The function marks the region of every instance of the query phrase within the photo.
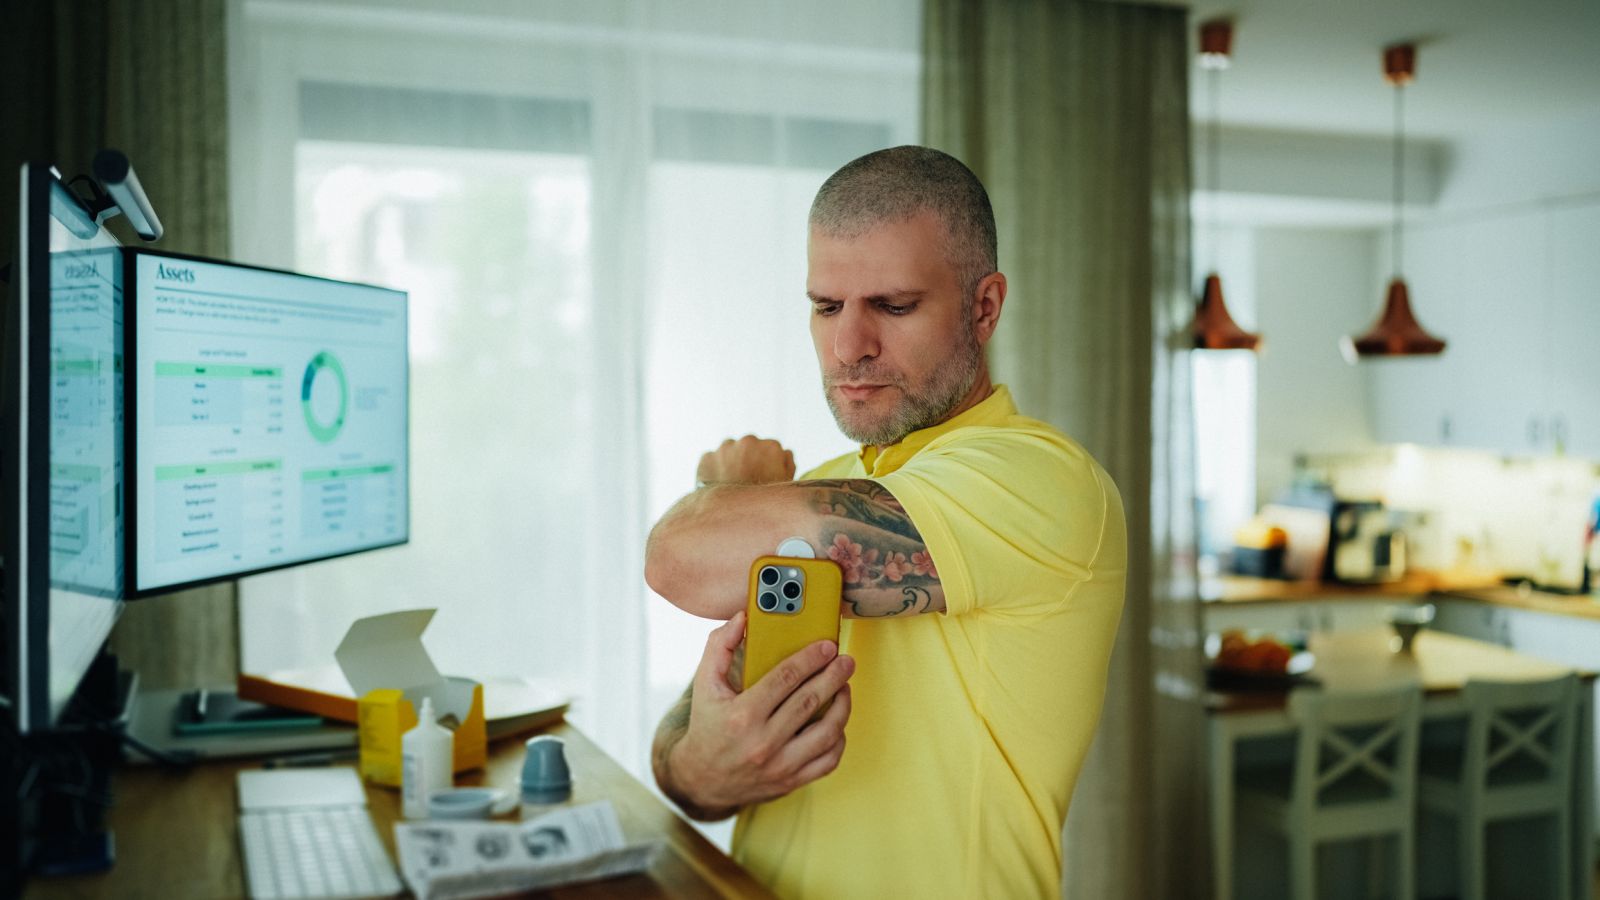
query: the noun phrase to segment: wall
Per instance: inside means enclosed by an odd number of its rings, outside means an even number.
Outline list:
[[[1449,342],[1444,358],[1387,362],[1366,367],[1374,432],[1380,439],[1483,448],[1518,457],[1536,457],[1565,452],[1600,459],[1600,394],[1593,385],[1592,345],[1600,330],[1600,304],[1594,248],[1600,245],[1600,169],[1593,152],[1600,143],[1600,113],[1535,123],[1478,135],[1453,147],[1436,209],[1412,217],[1407,227],[1402,268],[1411,286],[1413,304],[1423,325]],[[1379,292],[1390,271],[1388,234],[1380,231],[1373,236],[1377,265],[1371,290]]]
[[[1259,327],[1264,336],[1264,348],[1259,355],[1257,381],[1257,497],[1265,503],[1290,482],[1296,454],[1358,451],[1371,446],[1363,371],[1346,363],[1338,350],[1339,337],[1365,329],[1377,313],[1381,297],[1370,288],[1374,263],[1372,241],[1369,232],[1325,229],[1262,228],[1255,233],[1255,289]]]
[[[1581,583],[1586,533],[1600,481],[1600,470],[1585,461],[1558,458],[1512,459],[1480,451],[1433,448],[1406,444],[1365,453],[1311,458],[1310,471],[1331,483],[1339,497],[1382,500],[1391,508],[1416,514],[1407,521],[1411,565],[1432,569],[1487,570],[1528,578],[1545,585],[1572,588]]]
[[[1204,522],[1206,546],[1221,549],[1230,544],[1232,531],[1291,481],[1297,455],[1358,452],[1373,447],[1363,371],[1346,363],[1338,350],[1339,337],[1365,328],[1376,315],[1382,297],[1369,288],[1375,263],[1371,232],[1339,228],[1300,228],[1229,222],[1224,209],[1222,225],[1195,228],[1196,281],[1213,268],[1221,274],[1228,310],[1243,329],[1264,335],[1260,353],[1195,353],[1198,489],[1205,506]],[[1197,196],[1195,219],[1203,223],[1212,218],[1212,196]]]
[[[1587,197],[1592,201],[1600,200],[1600,164],[1596,160],[1596,148],[1600,146],[1600,108],[1587,115],[1533,122],[1521,127],[1501,129],[1458,144],[1451,151],[1438,197],[1439,209],[1447,211],[1485,208],[1506,204]]]
[[[1295,455],[1358,452],[1396,429],[1377,425],[1380,417],[1415,419],[1405,396],[1467,391],[1452,367],[1428,358],[1347,366],[1337,349],[1337,338],[1364,330],[1376,318],[1392,268],[1388,206],[1353,176],[1349,156],[1371,171],[1370,185],[1387,192],[1389,176],[1376,141],[1350,141],[1315,152],[1304,142],[1224,128],[1222,165],[1227,194],[1196,197],[1196,220],[1217,217],[1252,247],[1248,274],[1224,272],[1231,309],[1236,296],[1254,308],[1234,314],[1265,337],[1256,372],[1256,499],[1265,503],[1291,479]],[[1540,303],[1567,280],[1550,262],[1573,245],[1600,246],[1600,171],[1592,149],[1600,144],[1600,110],[1591,115],[1529,121],[1446,146],[1416,147],[1408,162],[1408,204],[1404,266],[1421,322],[1453,341],[1447,356],[1484,375],[1485,385],[1461,401],[1469,408],[1495,407],[1518,423],[1554,405],[1577,427],[1600,427],[1600,394],[1591,402],[1560,368],[1531,375],[1521,367],[1546,359],[1555,344],[1587,341],[1583,308],[1600,309],[1600,295],[1583,305]],[[1472,324],[1502,303],[1515,304],[1540,325],[1535,344],[1508,351],[1485,348]],[[1426,272],[1460,274],[1464,266],[1477,266],[1493,277],[1471,279],[1460,289],[1428,291]],[[1469,248],[1448,236],[1466,225],[1478,239]],[[1439,443],[1437,422],[1423,435],[1403,439]],[[1196,141],[1197,171],[1204,171],[1204,141]],[[1555,442],[1548,440],[1529,455],[1552,453]],[[1491,328],[1504,345],[1507,330]]]

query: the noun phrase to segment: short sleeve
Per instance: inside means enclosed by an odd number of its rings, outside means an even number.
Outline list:
[[[1076,585],[1090,579],[1106,535],[1115,488],[1087,452],[1067,438],[1045,432],[1003,428],[971,428],[958,430],[929,445],[897,470],[875,479],[899,500],[926,543],[944,588],[947,614],[957,615],[980,609],[1021,610],[1056,606]]]

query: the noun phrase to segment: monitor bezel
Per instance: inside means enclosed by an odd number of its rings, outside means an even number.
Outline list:
[[[139,600],[231,581],[250,576],[409,544],[412,530],[411,383],[409,293],[389,286],[324,277],[277,268],[149,248],[124,246],[123,255],[125,310],[132,310],[124,316],[125,453],[128,526],[126,530],[126,600]],[[399,296],[406,332],[404,417],[406,494],[404,537],[398,540],[320,556],[297,559],[263,567],[248,568],[200,579],[144,588],[139,587],[138,537],[139,533],[138,405],[139,377],[138,342],[140,294],[137,259],[140,255],[226,266],[350,286],[379,289]]]
[[[5,437],[8,448],[3,490],[11,512],[5,517],[4,542],[6,604],[16,613],[6,619],[6,643],[11,656],[6,693],[12,704],[10,716],[20,734],[50,727],[49,676],[49,503],[29,502],[33,497],[48,497],[49,428],[32,428],[31,412],[49,407],[49,378],[37,377],[38,360],[49,360],[49,194],[56,179],[47,164],[28,162],[18,169],[19,201],[18,253],[9,290],[14,314],[8,327],[8,368],[14,389],[7,394],[20,404],[6,416]]]
[[[13,704],[8,716],[21,734],[55,729],[73,701],[120,616],[125,599],[126,577],[110,590],[54,581],[50,539],[54,361],[51,350],[54,322],[52,294],[54,261],[51,238],[54,221],[71,228],[59,214],[75,210],[96,233],[85,241],[105,239],[107,246],[96,249],[118,251],[122,246],[66,184],[51,164],[35,160],[18,167],[19,203],[18,256],[10,292],[17,336],[7,338],[14,387],[5,396],[21,404],[8,415],[3,440],[17,451],[0,478],[9,504],[0,551],[17,564],[4,573],[5,602],[18,616],[5,627],[5,648],[12,654],[5,694]],[[52,628],[58,593],[98,597],[114,604],[108,625],[91,633],[95,644],[87,665],[71,672],[71,692],[60,699],[53,692],[52,676],[59,662],[52,650]],[[84,634],[74,633],[62,643],[71,648],[89,647]]]

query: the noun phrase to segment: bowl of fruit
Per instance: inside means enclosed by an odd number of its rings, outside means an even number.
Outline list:
[[[1271,634],[1249,632],[1243,629],[1230,629],[1217,634],[1208,635],[1206,646],[1208,665],[1208,686],[1218,689],[1284,689],[1308,680],[1307,674],[1313,662],[1311,654],[1305,650],[1304,636],[1279,636]]]

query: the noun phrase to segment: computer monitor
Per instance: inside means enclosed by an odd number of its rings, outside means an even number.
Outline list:
[[[132,567],[134,592],[143,595],[406,542],[409,534],[407,294],[395,290],[199,258],[129,248],[125,266],[134,311],[130,336]]]
[[[26,164],[20,170],[19,236],[6,313],[4,415],[0,417],[0,490],[4,520],[0,528],[0,614],[5,620],[4,694],[15,729],[24,734],[54,726],[110,633],[121,609],[125,582],[123,446],[123,256],[119,245],[45,164]]]

